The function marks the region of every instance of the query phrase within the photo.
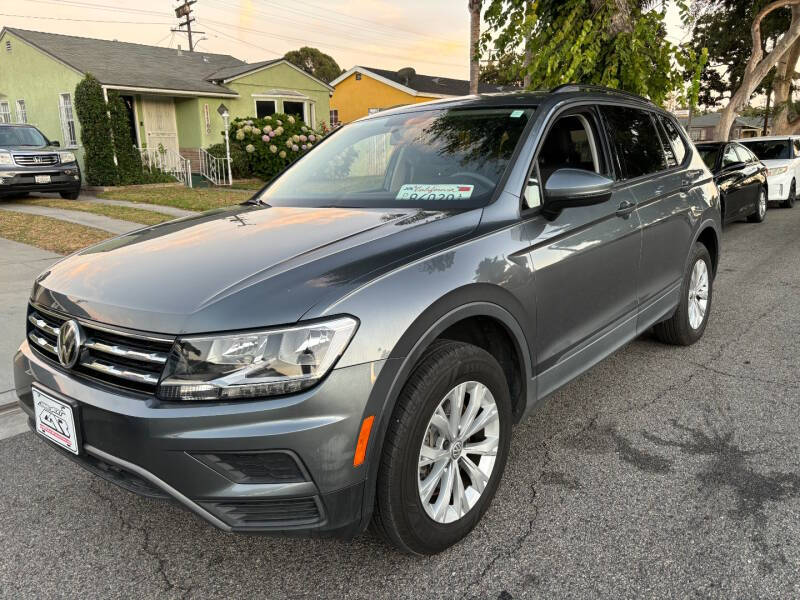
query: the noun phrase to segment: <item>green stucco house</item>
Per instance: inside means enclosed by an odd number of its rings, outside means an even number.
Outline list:
[[[72,107],[75,88],[85,74],[90,73],[99,80],[105,90],[117,90],[128,104],[133,137],[140,148],[163,146],[191,160],[194,171],[199,149],[222,141],[223,121],[216,109],[222,102],[228,107],[231,117],[264,116],[277,112],[297,115],[314,128],[329,122],[329,102],[333,88],[283,59],[248,64],[232,56],[180,50],[137,44],[31,31],[4,27],[0,32],[0,122],[36,124],[50,139],[61,141],[62,146],[80,150],[80,127]]]

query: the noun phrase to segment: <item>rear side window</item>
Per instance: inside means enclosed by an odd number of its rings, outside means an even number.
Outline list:
[[[625,107],[606,107],[601,108],[606,120],[609,136],[616,150],[624,178],[630,179],[667,169],[667,162],[655,124],[650,114],[642,110]]]
[[[671,120],[660,114],[658,117],[666,133],[670,147],[665,149],[668,155],[668,161],[671,167],[682,164],[687,153],[687,148],[683,138],[679,133],[677,128]]]
[[[740,162],[747,163],[751,161],[751,156],[749,152],[742,146],[735,145],[735,150]]]

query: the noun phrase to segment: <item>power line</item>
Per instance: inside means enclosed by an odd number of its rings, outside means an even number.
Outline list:
[[[170,18],[171,14],[162,12],[143,9],[138,9],[102,4],[98,4],[76,0],[25,0],[23,1],[34,2],[37,4],[53,4],[59,6],[69,6],[121,13],[138,14],[146,14]]]
[[[193,12],[191,6],[195,4],[198,0],[184,0],[183,3],[175,8],[175,14],[177,18],[184,18],[184,21],[179,22],[177,29],[172,29],[173,32],[178,33],[187,33],[190,53],[194,51],[194,46],[191,25],[196,20],[190,16]],[[206,32],[196,31],[195,33],[202,34]],[[186,27],[185,32],[181,27]]]
[[[28,19],[35,19],[61,21],[98,23],[117,24],[150,25],[168,25],[170,22],[139,22],[129,21],[107,20],[85,19],[37,16],[0,13],[0,16],[9,17],[14,17]]]

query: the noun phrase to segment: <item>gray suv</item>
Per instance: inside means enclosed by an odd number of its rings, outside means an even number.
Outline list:
[[[81,175],[74,151],[60,149],[59,142],[49,140],[36,127],[29,125],[0,124],[0,196],[32,192],[58,192],[63,198],[77,199],[80,193]]]
[[[566,85],[549,92],[464,97],[389,110],[340,128],[244,204],[147,228],[95,245],[52,266],[36,280],[29,305],[27,337],[15,358],[16,391],[33,428],[51,446],[98,475],[143,495],[172,498],[224,531],[353,536],[372,522],[396,548],[423,555],[442,551],[468,534],[491,504],[507,461],[512,427],[560,387],[648,329],[666,343],[689,345],[701,338],[710,314],[714,274],[719,260],[720,212],[718,191],[706,166],[673,117],[641,98],[600,88]]]

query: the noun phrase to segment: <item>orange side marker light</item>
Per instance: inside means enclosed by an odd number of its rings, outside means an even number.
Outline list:
[[[356,446],[353,462],[353,466],[356,467],[360,466],[364,461],[366,453],[369,437],[375,416],[368,416],[362,423]]]

